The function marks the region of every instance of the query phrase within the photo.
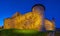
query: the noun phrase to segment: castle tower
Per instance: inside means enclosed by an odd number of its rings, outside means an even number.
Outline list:
[[[42,29],[44,25],[44,10],[42,9],[45,9],[41,6],[37,5],[38,6],[35,5],[32,10],[33,13],[38,13],[38,14],[40,18],[39,21],[40,19],[40,25],[41,25],[39,30],[42,31]]]

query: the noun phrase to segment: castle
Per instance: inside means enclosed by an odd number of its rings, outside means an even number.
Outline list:
[[[39,6],[34,7],[31,12],[25,13],[27,14],[22,14],[18,12],[15,13],[12,17],[8,18],[7,17],[4,21],[4,29],[9,29],[13,28],[18,29],[25,29],[28,30],[26,29],[32,30],[36,30],[41,31],[43,27],[44,28],[47,30],[55,30],[55,23],[54,19],[50,20],[46,19],[44,16],[44,8],[43,7],[38,5]]]
[[[43,25],[44,25],[45,29],[48,30],[54,30],[55,28],[55,24],[54,20],[50,20],[43,18],[45,17],[40,14],[36,12],[31,12],[24,14],[23,15],[18,12],[17,12],[10,18],[6,18],[4,21],[4,29],[9,29],[13,28],[18,29],[32,29],[37,30],[41,30]],[[43,20],[43,21],[42,22],[42,20]]]

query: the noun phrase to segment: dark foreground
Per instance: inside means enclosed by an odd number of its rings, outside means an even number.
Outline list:
[[[30,31],[32,30],[27,31],[29,30],[25,31],[27,30],[23,30],[23,32],[20,30],[13,29],[15,30],[11,29],[8,29],[10,30],[4,29],[6,30],[0,30],[0,36],[48,36],[49,32],[50,32],[52,31],[46,32],[39,32],[35,30]],[[59,31],[55,31],[55,35],[54,33],[55,36],[60,36],[60,32]]]

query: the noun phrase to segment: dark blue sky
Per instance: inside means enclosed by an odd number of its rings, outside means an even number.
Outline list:
[[[45,17],[51,20],[53,16],[54,17],[55,17],[56,22],[55,20],[56,25],[55,23],[56,27],[56,28],[60,28],[60,0],[0,0],[0,26],[3,26],[4,22],[4,18],[6,18],[10,17],[17,11],[18,11],[22,14],[27,13],[25,12],[30,12],[31,11],[31,7],[35,4],[40,3],[46,6]]]

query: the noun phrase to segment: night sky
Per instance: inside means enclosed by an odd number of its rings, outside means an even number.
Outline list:
[[[47,19],[52,20],[53,16],[55,18],[55,22],[56,28],[60,28],[60,0],[0,0],[0,26],[3,26],[4,24],[4,19],[10,17],[15,13],[18,11],[19,12],[22,14],[24,14],[31,11],[32,6],[35,4],[40,4],[38,3],[45,5],[46,9],[45,14],[45,18],[49,18]]]

